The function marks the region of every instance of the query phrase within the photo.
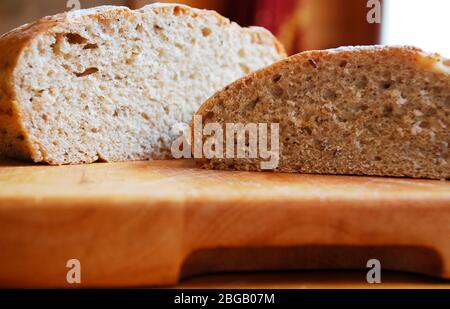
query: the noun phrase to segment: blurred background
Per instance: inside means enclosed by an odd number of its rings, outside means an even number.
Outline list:
[[[440,53],[450,58],[450,40],[447,32],[450,28],[450,0],[188,0],[166,1],[128,0],[0,0],[0,32],[4,33],[20,25],[37,19],[41,17],[69,10],[78,6],[85,8],[106,4],[124,5],[134,9],[153,2],[177,2],[200,8],[213,9],[244,26],[256,25],[265,27],[274,33],[285,46],[290,55],[305,50],[330,48],[347,45],[390,44],[407,44],[417,46],[429,51]]]

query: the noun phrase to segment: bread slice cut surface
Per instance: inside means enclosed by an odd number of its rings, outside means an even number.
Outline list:
[[[441,179],[450,178],[450,161],[448,148],[450,140],[450,62],[437,54],[429,54],[413,47],[368,46],[343,48],[333,50],[304,52],[281,61],[241,79],[213,96],[202,105],[196,115],[203,117],[203,125],[210,123],[239,123],[244,124],[279,123],[279,161],[275,170],[285,172],[390,176]],[[207,168],[246,170],[261,170],[261,158],[216,157],[208,159],[204,157],[196,159],[200,165]]]
[[[0,152],[4,155],[53,164],[70,164],[106,161],[136,160],[170,157],[171,142],[180,134],[173,127],[188,123],[202,102],[232,81],[285,57],[284,49],[267,30],[255,27],[243,28],[212,11],[200,10],[181,5],[155,4],[134,11],[124,7],[109,6],[70,12],[45,18],[12,31],[0,37]]]

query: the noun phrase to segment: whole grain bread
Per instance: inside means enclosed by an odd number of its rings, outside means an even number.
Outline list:
[[[300,53],[240,79],[216,94],[203,104],[196,115],[203,117],[203,125],[217,122],[223,126],[227,123],[279,123],[279,137],[280,157],[276,170],[283,172],[392,176],[441,179],[450,177],[450,160],[448,147],[450,142],[450,62],[437,54],[429,54],[413,47],[395,47],[370,46],[366,47],[351,47],[322,51],[311,51]],[[197,163],[206,168],[241,170],[261,170],[260,158],[198,158]]]
[[[7,156],[54,164],[90,163],[98,160],[107,161],[137,160],[170,157],[170,146],[179,133],[172,128],[182,123],[187,124],[202,102],[230,82],[285,57],[284,48],[267,30],[255,27],[242,28],[213,11],[200,10],[181,5],[155,4],[134,11],[124,7],[107,6],[65,13],[45,18],[12,31],[0,37],[0,152]]]

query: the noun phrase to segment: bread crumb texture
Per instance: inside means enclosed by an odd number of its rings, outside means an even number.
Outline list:
[[[203,125],[210,122],[229,123],[280,123],[280,161],[277,170],[284,172],[391,176],[440,179],[450,179],[449,151],[450,133],[450,63],[436,54],[428,54],[414,47],[392,47],[374,46],[366,47],[343,48],[334,50],[304,52],[286,59],[248,76],[234,83],[208,100],[197,113],[204,117]],[[260,170],[260,159],[199,159],[197,163],[207,168],[246,170]]]
[[[14,30],[0,37],[0,150],[4,155],[53,164],[65,164],[162,158],[170,156],[171,143],[178,135],[171,130],[175,124],[190,122],[192,115],[205,100],[230,82],[285,57],[284,49],[268,31],[260,28],[242,28],[212,11],[194,9],[186,6],[157,4],[133,11],[123,7],[108,6],[51,16]]]

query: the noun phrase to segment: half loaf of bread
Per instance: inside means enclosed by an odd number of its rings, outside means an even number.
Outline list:
[[[114,161],[170,157],[171,142],[180,134],[173,128],[180,124],[187,124],[202,102],[230,82],[285,57],[284,48],[267,30],[253,27],[244,29],[213,11],[200,10],[180,5],[156,4],[134,11],[124,7],[109,6],[71,12],[45,18],[12,31],[0,37],[0,152],[4,155],[53,164],[89,163],[99,160]]]
[[[450,159],[449,155],[450,131],[450,62],[437,54],[427,54],[415,47],[362,47],[342,48],[333,50],[304,52],[281,61],[235,82],[208,100],[198,111],[197,116],[202,116],[203,125],[216,122],[224,126],[228,123],[248,124],[253,123],[279,123],[279,161],[275,170],[285,172],[392,176],[441,179],[450,178]],[[198,159],[199,164],[207,168],[246,170],[260,170],[261,158],[237,158],[230,156]]]

